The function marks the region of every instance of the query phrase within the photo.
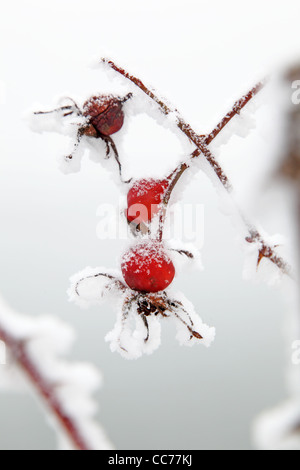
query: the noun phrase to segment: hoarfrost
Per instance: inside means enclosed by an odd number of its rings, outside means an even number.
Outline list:
[[[218,155],[220,148],[224,145],[226,145],[233,136],[237,136],[242,138],[246,138],[252,130],[256,128],[256,124],[255,113],[258,108],[258,103],[257,105],[258,98],[254,97],[251,102],[247,104],[247,106],[240,111],[240,114],[235,116],[231,120],[214,139],[209,145],[209,147],[214,154],[214,155]]]
[[[64,360],[60,356],[69,352],[75,338],[74,330],[57,318],[47,315],[36,318],[14,312],[0,297],[0,338],[2,334],[10,354],[8,358],[9,363],[0,368],[0,388],[11,386],[12,391],[19,387],[21,382],[25,382],[27,390],[31,390],[39,400],[48,415],[48,420],[59,433],[65,436],[64,443],[70,442],[65,448],[72,448],[71,443],[59,421],[51,412],[51,407],[38,393],[40,381],[51,390],[52,397],[48,401],[56,400],[66,417],[74,420],[83,437],[92,449],[111,449],[111,445],[101,428],[94,422],[94,417],[97,410],[97,405],[92,396],[101,384],[101,376],[95,367],[87,363],[74,363]],[[36,383],[31,382],[18,360],[17,348],[21,345],[35,370]],[[60,448],[63,443],[60,438]]]
[[[109,293],[111,299],[117,306],[117,319],[113,329],[106,335],[105,340],[110,343],[111,352],[117,352],[127,359],[136,359],[145,354],[152,354],[161,344],[161,317],[165,320],[171,317],[175,320],[178,332],[176,337],[181,344],[192,345],[196,343],[209,346],[214,339],[216,329],[206,326],[196,313],[192,304],[181,294],[173,295],[169,289],[156,294],[147,294],[131,290],[120,280],[121,274],[115,271],[115,279],[109,279],[98,274],[113,273],[109,271],[87,268],[72,277],[72,285],[69,291],[70,300],[84,307],[102,300],[104,294]],[[142,307],[146,305],[146,314]],[[159,310],[160,305],[163,309]]]
[[[120,272],[116,270],[108,270],[102,267],[90,268],[92,267],[86,267],[86,268],[75,274],[70,278],[71,285],[67,292],[70,301],[75,303],[82,308],[87,308],[93,305],[101,303],[104,299],[104,296],[110,292],[113,294],[116,288],[113,281],[110,277],[120,281],[122,277]],[[104,272],[104,276],[100,274]]]
[[[262,241],[255,241],[250,243],[243,239],[242,243],[242,247],[244,251],[245,257],[243,272],[243,277],[245,280],[249,280],[257,282],[264,282],[271,286],[279,285],[282,282],[284,275],[282,271],[273,263],[267,258],[263,257],[258,264],[260,251],[262,247]],[[280,249],[280,245],[284,245],[286,242],[286,238],[279,234],[273,236],[269,236],[261,229],[260,233],[263,234],[265,243],[269,246],[277,250],[278,254]]]
[[[148,318],[149,333],[149,337],[146,342],[145,339],[147,334],[144,323],[137,310],[135,305],[130,311],[126,323],[124,321],[122,309],[119,310],[114,328],[106,335],[105,340],[110,343],[111,352],[120,352],[121,356],[127,359],[136,359],[140,357],[144,354],[151,354],[161,345],[161,327],[159,319],[156,317],[152,316]]]
[[[180,345],[192,346],[196,344],[202,344],[208,348],[215,339],[215,327],[210,327],[204,323],[202,321],[199,315],[195,311],[193,304],[181,293],[177,293],[173,296],[177,300],[181,302],[184,307],[184,311],[180,315],[181,319],[185,313],[185,321],[191,320],[193,325],[193,329],[197,331],[202,337],[200,341],[196,337],[192,337],[189,331],[182,322],[176,316],[174,319],[176,324],[177,332],[176,339],[179,341]]]
[[[175,272],[180,272],[186,267],[190,269],[200,270],[204,269],[201,256],[200,250],[191,243],[184,243],[180,240],[173,239],[168,241],[167,245],[168,249],[168,253],[171,257],[173,263],[175,267]]]

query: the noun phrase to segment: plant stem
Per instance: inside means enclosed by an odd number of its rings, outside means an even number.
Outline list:
[[[168,178],[170,182],[168,187],[165,193],[161,204],[161,208],[159,216],[159,223],[157,239],[162,242],[163,237],[163,233],[167,212],[167,208],[173,191],[177,183],[183,174],[190,166],[190,162],[183,162],[176,168]],[[190,157],[189,161],[199,155],[197,148]]]
[[[241,111],[258,92],[262,90],[267,80],[263,80],[258,83],[245,95],[240,99],[234,103],[233,107],[212,131],[206,136],[204,141],[206,145],[209,145],[221,131],[229,122],[232,118],[241,113]]]
[[[172,113],[175,113],[178,128],[191,140],[210,163],[222,184],[227,190],[231,189],[228,179],[223,170],[213,156],[205,144],[205,137],[199,135],[193,130],[189,124],[185,122],[176,109],[172,110],[164,101],[156,96],[154,92],[144,85],[142,81],[130,74],[122,68],[118,66],[112,61],[108,59],[102,58],[102,62],[107,64],[114,70],[132,82],[154,101],[157,103],[161,110],[166,116]]]
[[[0,340],[3,341],[10,352],[13,358],[31,382],[34,387],[49,409],[55,416],[77,450],[91,450],[76,423],[68,414],[64,409],[63,405],[56,395],[55,385],[49,383],[48,379],[44,377],[40,370],[37,368],[26,349],[26,341],[17,339],[15,338],[0,325]]]
[[[181,116],[177,109],[172,109],[138,78],[130,74],[124,69],[115,64],[112,60],[102,58],[101,61],[126,78],[136,85],[142,91],[155,102],[166,116],[172,113],[175,114],[177,126],[197,148],[193,153],[190,159],[197,157],[202,154],[212,168],[216,176],[226,191],[231,194],[232,187],[227,176],[207,146],[221,131],[235,115],[239,114],[241,110],[264,86],[264,81],[260,82],[242,98],[235,103],[231,111],[224,117],[213,131],[206,136],[199,136],[192,128]],[[276,254],[274,247],[269,246],[264,240],[262,236],[256,228],[246,218],[238,208],[238,212],[246,227],[249,235],[245,238],[248,243],[260,242],[260,246],[257,264],[258,266],[262,258],[267,258],[280,269],[283,273],[291,276],[291,268],[285,260]],[[190,166],[188,163],[183,163],[177,167],[170,177],[170,185],[166,192],[162,207],[158,235],[158,239],[162,240],[167,207],[173,190],[178,181],[183,174]]]

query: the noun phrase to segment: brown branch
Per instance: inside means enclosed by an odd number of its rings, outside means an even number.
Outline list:
[[[13,358],[20,367],[32,384],[49,409],[55,416],[77,450],[91,450],[90,447],[81,433],[75,421],[70,417],[59,400],[56,395],[55,385],[50,383],[37,368],[26,349],[26,342],[15,338],[2,327],[0,325],[0,338],[9,350]]]
[[[258,92],[262,90],[267,80],[263,80],[258,83],[245,95],[242,98],[235,102],[232,108],[213,130],[205,137],[204,141],[206,145],[209,145],[222,130],[229,122],[235,116],[240,114],[241,111]]]
[[[198,149],[205,157],[214,170],[214,171],[224,187],[229,191],[231,186],[227,177],[223,170],[205,144],[205,137],[198,135],[191,127],[188,123],[186,123],[179,113],[177,109],[172,110],[164,101],[156,96],[149,88],[145,86],[141,80],[130,74],[122,68],[116,65],[113,61],[103,58],[102,57],[102,62],[107,64],[114,70],[132,82],[154,101],[156,102],[161,110],[166,116],[172,113],[176,115],[177,126]]]
[[[161,110],[166,116],[172,113],[176,115],[176,122],[177,126],[197,148],[190,157],[190,159],[194,158],[202,154],[212,168],[215,174],[227,192],[231,192],[231,186],[227,176],[207,146],[221,131],[235,115],[239,114],[240,110],[265,86],[263,81],[259,83],[242,98],[236,102],[232,109],[208,136],[199,136],[181,116],[177,109],[171,109],[167,104],[145,85],[142,81],[114,63],[111,59],[102,58],[101,61],[129,80],[154,101],[155,101]],[[260,256],[268,258],[274,264],[285,274],[291,275],[291,268],[281,257],[277,255],[273,248],[268,245],[260,234],[239,210],[239,213],[246,226],[249,236],[245,239],[250,243],[260,241],[261,245]],[[182,175],[190,166],[188,163],[183,163],[177,167],[170,177],[170,185],[166,192],[165,198],[162,205],[158,235],[158,239],[162,241],[163,232],[163,228],[165,220],[167,207],[173,190],[176,184]]]
[[[165,192],[164,197],[161,204],[161,208],[159,216],[159,225],[157,238],[161,242],[163,238],[163,233],[167,212],[167,208],[173,191],[177,183],[183,174],[190,166],[190,162],[185,162],[179,165],[171,174],[168,178],[170,182],[168,187]],[[200,153],[197,148],[189,158],[190,161],[194,158],[200,155]]]
[[[287,262],[281,257],[277,255],[273,248],[267,245],[264,241],[261,236],[257,231],[253,231],[250,236],[244,239],[249,243],[253,243],[257,242],[261,245],[259,249],[257,263],[258,268],[263,258],[269,259],[272,263],[276,265],[283,273],[292,277],[291,269]]]

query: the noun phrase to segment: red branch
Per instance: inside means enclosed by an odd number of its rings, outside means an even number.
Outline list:
[[[57,397],[55,391],[55,385],[52,385],[42,374],[35,365],[26,349],[26,341],[19,340],[15,338],[2,327],[0,327],[0,338],[6,345],[15,361],[19,365],[41,397],[49,409],[55,416],[62,427],[72,442],[75,448],[79,450],[91,450],[90,447],[81,433],[73,419],[67,413]]]
[[[181,116],[177,109],[172,109],[160,98],[152,91],[139,79],[132,75],[109,59],[103,58],[100,60],[109,66],[114,70],[133,83],[156,103],[166,116],[171,113],[175,113],[177,126],[197,148],[192,155],[190,159],[203,155],[211,167],[226,191],[230,193],[232,189],[229,180],[227,176],[207,146],[215,138],[234,116],[238,115],[246,105],[264,86],[264,82],[260,82],[242,98],[235,103],[231,111],[225,116],[211,133],[206,136],[199,136]],[[267,258],[280,269],[283,273],[291,276],[291,268],[285,260],[276,254],[273,247],[269,246],[258,231],[239,210],[239,213],[250,235],[246,237],[246,242],[253,243],[259,241],[261,245],[257,266],[263,257]],[[160,217],[160,225],[158,238],[162,239],[163,226],[165,220],[167,205],[170,199],[171,194],[177,182],[182,175],[189,167],[189,163],[183,163],[177,167],[170,178],[170,185],[167,190]]]

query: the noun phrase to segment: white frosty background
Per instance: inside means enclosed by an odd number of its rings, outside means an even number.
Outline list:
[[[84,311],[67,302],[66,292],[70,275],[88,265],[117,268],[115,258],[120,246],[118,241],[99,241],[96,236],[96,211],[99,203],[118,203],[118,191],[100,165],[84,160],[81,173],[65,177],[59,172],[56,160],[66,149],[65,137],[53,134],[36,135],[28,129],[21,116],[30,107],[50,109],[64,93],[75,98],[97,91],[123,91],[122,84],[108,80],[102,72],[86,69],[90,59],[106,52],[167,96],[200,132],[208,131],[232,102],[275,64],[300,53],[298,26],[300,8],[298,0],[272,3],[253,0],[247,4],[236,0],[220,1],[152,1],[149,5],[139,1],[61,0],[11,1],[2,6],[0,22],[1,49],[0,80],[0,207],[1,227],[0,250],[0,290],[13,308],[33,314],[43,311],[55,312],[78,329],[81,336],[74,354],[76,359],[90,360],[101,368],[104,378],[104,386],[99,396],[102,423],[117,448],[250,448],[250,422],[261,410],[272,407],[285,398],[283,379],[285,362],[282,329],[285,306],[279,291],[241,281],[242,255],[234,240],[234,233],[230,223],[218,210],[219,202],[210,184],[199,174],[183,195],[186,202],[199,202],[205,204],[205,242],[203,256],[205,271],[197,273],[186,271],[176,280],[176,288],[184,292],[207,323],[216,326],[217,338],[212,348],[180,348],[175,341],[171,321],[163,325],[163,346],[153,355],[134,362],[126,362],[110,351],[103,338],[115,323],[115,313],[108,307]],[[257,180],[261,181],[260,165],[272,157],[277,146],[276,112],[268,107],[257,113],[257,129],[245,139],[233,138],[220,156],[244,204],[249,193],[262,212],[269,213],[263,225],[269,232],[290,235],[290,221],[282,199],[264,187],[262,199]],[[54,437],[45,426],[38,408],[29,397],[4,394],[0,396],[0,448],[54,448]],[[126,143],[137,177],[163,170],[165,152],[171,152],[175,163],[180,156],[175,139],[144,118],[130,128]]]

